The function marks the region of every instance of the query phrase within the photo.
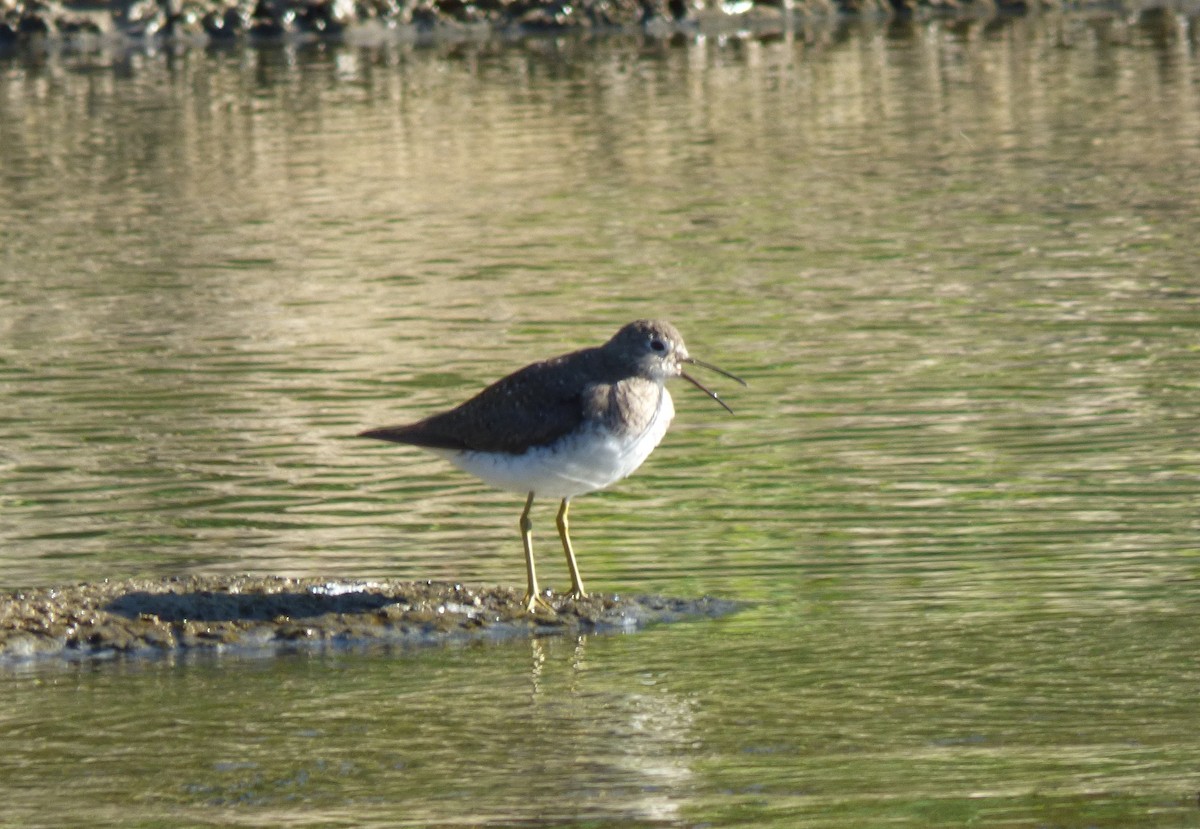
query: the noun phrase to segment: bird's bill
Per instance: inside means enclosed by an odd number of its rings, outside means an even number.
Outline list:
[[[681,361],[713,371],[733,380],[745,387],[748,385],[745,380],[712,364],[691,357],[687,357]]]
[[[689,382],[707,395],[728,411],[731,415],[734,413],[732,408],[721,399],[718,394],[714,392],[702,384],[686,372],[681,371],[681,377]],[[685,362],[713,370],[738,382],[745,386],[745,381],[723,370],[711,365],[692,358],[688,358],[682,362]]]

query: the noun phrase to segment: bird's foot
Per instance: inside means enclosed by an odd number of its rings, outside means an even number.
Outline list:
[[[556,615],[556,610],[545,597],[538,593],[527,592],[522,601],[526,611],[531,614],[535,615],[539,612],[544,612],[552,615]]]

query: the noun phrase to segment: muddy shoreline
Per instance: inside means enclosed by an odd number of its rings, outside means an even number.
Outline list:
[[[738,603],[710,598],[686,599],[596,594],[578,602],[551,595],[548,599],[557,612],[529,615],[522,607],[520,590],[433,582],[365,581],[239,576],[194,576],[104,582],[16,591],[0,596],[0,665],[44,659],[103,658],[122,655],[151,656],[175,652],[268,653],[308,648],[384,645],[411,646],[538,636],[634,631],[653,624],[730,614],[739,608]]]
[[[636,31],[661,34],[771,22],[792,24],[850,17],[913,17],[1012,14],[1022,14],[1040,6],[1060,7],[1050,0],[779,0],[110,0],[0,0],[0,45],[96,37],[159,42],[225,42],[339,38],[376,39],[410,35],[455,37],[455,33],[517,35],[542,33]]]

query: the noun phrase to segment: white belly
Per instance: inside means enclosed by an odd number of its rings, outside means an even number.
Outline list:
[[[519,455],[503,453],[447,451],[436,451],[461,469],[500,489],[549,497],[566,498],[602,489],[628,476],[639,467],[663,438],[674,415],[673,401],[664,387],[660,404],[654,418],[641,434],[620,439],[601,426],[593,426],[549,446],[533,448]]]

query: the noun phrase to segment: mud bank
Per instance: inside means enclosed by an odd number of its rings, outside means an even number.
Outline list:
[[[729,614],[738,609],[738,603],[708,598],[694,599],[597,595],[578,601],[549,596],[557,612],[530,615],[523,609],[519,590],[430,582],[357,581],[234,576],[115,581],[19,591],[0,596],[0,664],[47,658],[94,658],[125,654],[146,656],[178,650],[222,652],[283,651],[311,647],[383,644],[414,645],[546,635],[633,631],[652,624]]]
[[[1057,8],[1058,4],[1050,0],[890,0],[0,0],[0,45],[79,36],[116,37],[137,40],[192,42],[198,39],[218,43],[247,38],[257,41],[297,38],[349,37],[375,39],[408,32],[423,36],[469,32],[514,35],[535,33],[588,32],[644,30],[657,33],[755,24],[765,18],[776,22],[829,20],[844,16],[890,16],[903,17],[1021,14],[1044,3]]]

